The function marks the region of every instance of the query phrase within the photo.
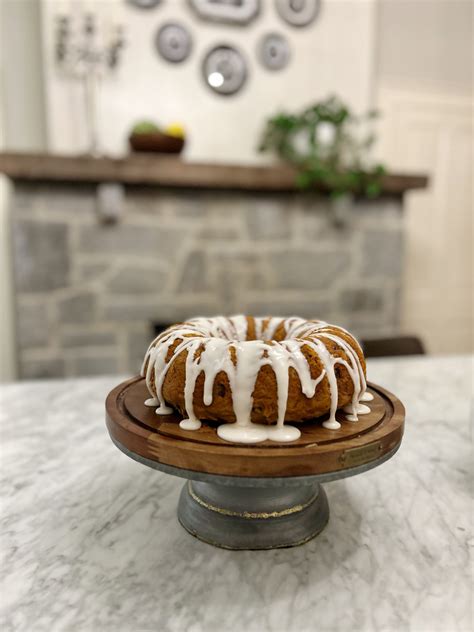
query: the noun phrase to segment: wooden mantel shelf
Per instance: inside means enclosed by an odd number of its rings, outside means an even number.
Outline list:
[[[233,189],[255,191],[295,191],[295,171],[286,166],[238,166],[203,163],[199,164],[183,162],[179,158],[146,154],[135,154],[122,158],[59,155],[34,153],[0,152],[0,172],[16,181],[77,182],[91,183],[110,182],[184,188],[219,189]],[[426,188],[428,180],[426,176],[414,175],[386,174],[383,179],[382,187],[385,194],[401,194],[410,189]]]

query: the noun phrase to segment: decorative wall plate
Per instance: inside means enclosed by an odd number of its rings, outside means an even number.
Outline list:
[[[200,18],[206,20],[231,23],[236,24],[246,24],[253,20],[259,12],[260,6],[260,0],[188,0],[191,6]]]
[[[153,8],[157,6],[161,3],[162,0],[127,0],[127,3],[141,9],[149,9]]]
[[[220,45],[210,50],[204,59],[202,65],[202,70],[205,82],[214,91],[223,95],[231,95],[239,91],[245,83],[247,76],[247,65],[245,60],[241,53],[236,49],[230,46]]]
[[[284,21],[293,26],[300,27],[306,26],[313,22],[319,13],[321,6],[321,0],[275,0],[277,12]]]
[[[160,27],[156,35],[156,46],[159,53],[165,60],[174,63],[178,63],[184,61],[190,54],[192,47],[192,39],[188,30],[183,26],[177,23],[166,23]]]
[[[269,33],[262,38],[258,47],[258,56],[263,66],[270,70],[280,70],[286,66],[290,58],[290,48],[287,39],[282,35],[275,33]]]

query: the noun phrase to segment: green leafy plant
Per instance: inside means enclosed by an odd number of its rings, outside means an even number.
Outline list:
[[[359,193],[374,198],[381,192],[381,179],[385,172],[382,164],[369,165],[368,159],[370,149],[376,137],[371,131],[359,132],[362,127],[368,128],[372,120],[378,115],[374,111],[360,117],[355,116],[346,105],[336,97],[332,96],[326,100],[318,102],[297,114],[280,113],[267,121],[259,148],[262,152],[271,151],[297,169],[296,185],[302,189],[309,189],[317,185],[328,190],[334,198],[349,193]]]
[[[159,126],[153,122],[148,120],[143,120],[138,122],[133,126],[132,131],[133,134],[148,134],[153,133],[161,131],[160,130]]]

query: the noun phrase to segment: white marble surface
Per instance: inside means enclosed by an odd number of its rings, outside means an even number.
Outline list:
[[[471,494],[472,448],[470,430],[472,359],[461,358],[420,358],[369,362],[369,378],[395,392],[407,406],[406,434],[400,452],[389,462],[361,476],[326,484],[331,510],[330,524],[319,537],[299,548],[257,552],[231,552],[213,548],[189,536],[176,521],[176,505],[182,481],[139,465],[120,453],[109,440],[104,423],[104,398],[118,378],[106,378],[7,385],[1,388],[1,553],[1,630],[10,631],[134,632],[144,630],[180,632],[273,631],[395,631],[438,632],[472,631],[470,555],[472,551]]]

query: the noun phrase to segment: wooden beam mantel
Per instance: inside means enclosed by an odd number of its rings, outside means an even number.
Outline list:
[[[218,189],[231,189],[274,192],[295,190],[295,170],[285,166],[250,166],[183,162],[180,158],[151,154],[132,154],[123,158],[80,156],[32,153],[0,152],[0,172],[16,181],[82,182],[87,183],[113,182],[183,188]],[[423,175],[410,175],[388,174],[383,177],[382,188],[385,194],[402,194],[407,190],[425,188],[429,179]]]

